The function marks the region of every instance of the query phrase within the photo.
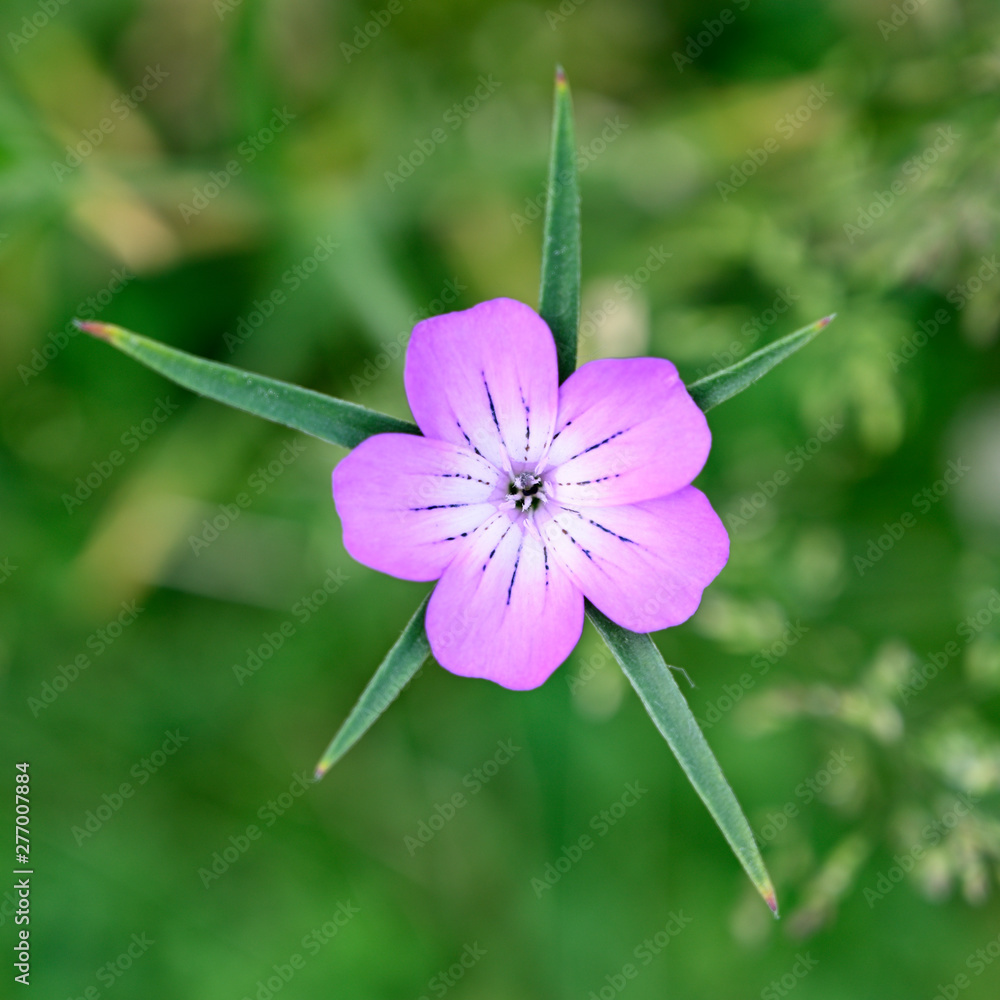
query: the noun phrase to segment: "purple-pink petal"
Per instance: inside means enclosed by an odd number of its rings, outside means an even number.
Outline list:
[[[489,679],[510,689],[525,690],[539,686],[567,658],[581,636],[583,620],[583,597],[564,571],[551,563],[551,557],[537,533],[526,530],[524,520],[514,520],[501,511],[479,531],[447,567],[431,597],[427,610],[426,627],[432,651],[439,663],[454,674]]]
[[[541,533],[555,562],[595,606],[622,627],[638,632],[650,632],[681,624],[697,610],[704,589],[718,575],[729,557],[729,540],[725,528],[703,493],[693,487],[685,487],[669,496],[640,503],[608,507],[553,510],[541,522]]]
[[[353,558],[367,566],[403,579],[422,581],[436,580],[473,532],[494,513],[496,500],[504,494],[495,468],[466,447],[406,434],[381,434],[368,438],[342,459],[333,472],[334,500],[343,525],[344,546]]]
[[[705,464],[711,441],[707,422],[668,361],[651,358],[602,360],[584,365],[559,387],[555,344],[548,326],[531,308],[509,299],[495,299],[468,310],[427,319],[415,326],[408,349],[404,377],[411,410],[424,436],[379,434],[361,443],[334,469],[333,486],[348,553],[365,565],[404,579],[438,582],[427,607],[426,626],[432,652],[445,669],[519,690],[537,687],[567,658],[581,636],[585,596],[620,626],[642,633],[680,624],[696,611],[703,591],[727,563],[730,539],[703,493],[689,485]]]
[[[650,358],[596,360],[586,364],[571,375],[561,387],[556,433],[547,460],[556,501],[571,506],[596,506],[638,502],[665,496],[691,483],[704,466],[712,438],[704,414],[692,400],[669,360]]]
[[[424,435],[466,446],[478,451],[498,468],[504,468],[507,454],[513,463],[536,463],[551,441],[558,402],[557,362],[554,341],[547,325],[530,307],[513,300],[500,298],[479,304],[473,308],[430,318],[415,326],[408,346],[404,376],[406,392],[413,415]]]

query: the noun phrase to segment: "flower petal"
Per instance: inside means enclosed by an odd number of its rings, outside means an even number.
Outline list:
[[[667,495],[691,483],[702,468],[709,452],[711,437],[705,416],[693,401],[669,361],[653,358],[595,360],[582,366],[561,385],[556,433],[547,460],[556,500],[571,506],[595,506],[639,502]]]
[[[486,678],[513,690],[537,688],[567,658],[581,636],[583,621],[583,596],[564,572],[553,563],[539,536],[523,529],[524,521],[513,520],[503,511],[482,528],[445,570],[428,604],[426,626],[432,652],[440,664],[457,675]]]
[[[338,463],[333,473],[334,500],[343,525],[344,546],[354,559],[372,568],[404,579],[421,581],[436,580],[468,537],[493,514],[504,493],[498,486],[499,473],[482,458],[465,447],[408,434],[378,434],[365,440]]]
[[[541,523],[541,533],[552,555],[592,603],[620,626],[636,632],[651,632],[679,624],[691,616],[700,603],[703,590],[718,575],[728,559],[729,541],[726,530],[704,494],[693,487],[686,487],[669,496],[637,504],[575,510],[550,507]]]
[[[558,400],[557,358],[554,341],[547,325],[528,305],[503,298],[485,302],[472,308],[427,319],[415,325],[408,347],[404,377],[406,392],[414,418],[426,436],[474,447],[498,468],[504,468],[506,453],[516,463],[536,463],[548,447],[554,427]]]

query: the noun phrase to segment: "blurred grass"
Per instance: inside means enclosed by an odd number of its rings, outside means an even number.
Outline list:
[[[113,983],[136,997],[248,997],[296,952],[306,959],[284,995],[419,996],[475,941],[487,952],[452,989],[465,997],[573,997],[599,991],[678,910],[693,920],[629,985],[629,996],[762,996],[807,949],[819,964],[793,987],[800,998],[930,996],[996,936],[999,627],[992,616],[967,644],[956,630],[998,588],[998,276],[988,275],[973,295],[959,291],[998,249],[1000,15],[986,0],[933,0],[882,37],[894,4],[750,1],[681,73],[674,57],[723,9],[687,3],[409,3],[347,60],[372,6],[302,1],[67,3],[28,40],[11,42],[42,6],[13,0],[5,6],[0,85],[0,474],[2,511],[0,635],[4,760],[30,759],[33,772],[35,983],[46,997],[114,989],[97,974],[143,932],[156,943]],[[386,578],[349,562],[328,491],[338,450],[313,441],[269,483],[257,472],[279,458],[287,433],[178,391],[102,345],[59,335],[124,270],[130,277],[99,316],[188,350],[406,416],[400,346],[416,317],[505,294],[536,304],[552,70],[560,61],[574,84],[583,201],[584,357],[648,353],[671,357],[687,378],[835,310],[838,323],[762,383],[711,413],[715,448],[700,483],[723,516],[756,511],[733,531],[733,557],[692,623],[658,637],[667,660],[691,672],[696,715],[744,691],[707,735],[759,834],[790,803],[797,813],[764,847],[787,918],[773,922],[593,633],[546,686],[528,696],[450,677],[432,663],[345,761],[265,829],[258,813],[310,768],[426,589]],[[635,780],[650,791],[540,900],[530,885]],[[973,814],[882,900],[865,896],[963,792],[982,796]],[[970,470],[861,576],[854,561],[960,458]],[[71,830],[127,780],[137,790],[97,833],[78,844]],[[900,696],[911,670],[954,640],[961,650],[922,693]],[[196,556],[189,541],[244,489],[254,503]],[[263,835],[206,889],[197,873],[256,822]],[[403,842],[457,791],[468,801],[413,857]],[[286,621],[295,634],[241,686],[232,670]],[[349,900],[361,910],[314,956],[302,941]],[[143,786],[131,773],[175,729],[189,739]],[[501,739],[522,748],[476,794],[462,780],[492,757]],[[778,148],[724,201],[717,185],[770,138]],[[29,705],[80,652],[93,661],[49,706]],[[448,136],[392,191],[386,177],[440,126]],[[131,451],[122,439],[166,398],[180,406]],[[852,243],[846,231],[897,180],[905,189]],[[304,622],[301,604],[333,569],[349,579]],[[125,601],[145,609],[110,646],[97,637]],[[762,674],[753,659],[777,648],[788,621],[809,629]],[[806,790],[836,751],[854,759],[810,800]],[[942,309],[948,321],[905,361],[892,358]],[[794,457],[827,419],[844,426],[796,469]],[[167,74],[134,108],[116,103],[158,67]],[[962,995],[995,997],[1000,966],[989,966]],[[320,237],[339,249],[293,288]],[[225,175],[226,185],[186,222],[181,208]],[[780,469],[794,475],[757,510],[752,499]],[[98,483],[78,507],[64,500],[98,463]],[[68,152],[96,128],[104,138],[76,167]],[[245,333],[275,288],[288,299]],[[500,83],[486,100],[473,97],[481,75]],[[939,128],[958,137],[929,162]],[[269,140],[274,109],[296,116]],[[815,87],[831,97],[799,113]],[[672,256],[643,273],[653,250]]]

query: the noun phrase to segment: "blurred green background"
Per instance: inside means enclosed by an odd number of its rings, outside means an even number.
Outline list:
[[[19,759],[32,763],[34,988],[49,998],[527,997],[995,998],[1000,982],[997,792],[1000,788],[1000,356],[996,341],[1000,311],[1000,12],[987,0],[810,0],[493,2],[261,0],[7,0],[0,21],[0,675],[5,797]],[[406,416],[400,351],[416,318],[505,294],[536,305],[553,67],[564,63],[573,87],[580,152],[584,249],[583,358],[651,353],[672,358],[689,381],[833,310],[839,318],[816,342],[710,417],[715,448],[699,482],[731,529],[733,557],[690,623],[657,637],[667,659],[691,674],[690,700],[764,847],[784,913],[774,922],[590,627],[572,659],[529,695],[451,676],[430,662],[355,750],[315,787],[302,782],[425,590],[354,565],[343,550],[328,481],[339,450],[191,396],[99,343],[69,335],[70,316],[98,316],[182,348]],[[2,896],[0,918],[10,959],[12,896]],[[634,782],[645,790],[628,809],[612,809]],[[595,846],[565,862],[584,833]]]

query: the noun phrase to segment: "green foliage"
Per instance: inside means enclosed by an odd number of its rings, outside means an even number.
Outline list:
[[[827,317],[782,338],[778,341],[759,350],[733,365],[707,376],[687,386],[689,393],[703,411],[709,410],[747,388],[778,364],[810,341],[831,322],[833,317]]]
[[[671,672],[650,636],[633,633],[617,625],[589,603],[586,614],[605,641],[637,692],[646,710],[667,742],[761,895],[777,916],[778,907],[774,888],[749,825],[725,777]]]
[[[371,435],[381,433],[420,433],[416,425],[317,392],[191,355],[110,324],[77,322],[80,329],[108,342],[126,354],[179,385],[203,396],[334,444],[352,448]]]
[[[538,311],[552,330],[557,346],[560,381],[564,381],[576,368],[576,361],[580,305],[581,258],[580,217],[580,204],[571,95],[568,82],[561,67],[556,78],[550,161],[546,193],[541,279]]]
[[[39,839],[32,928],[38,996],[248,997],[296,951],[309,960],[281,995],[419,996],[477,940],[487,951],[449,996],[581,997],[600,990],[679,912],[693,921],[629,981],[626,997],[762,995],[808,952],[819,964],[795,984],[794,998],[926,996],[968,974],[962,1000],[992,1000],[991,969],[975,977],[965,960],[995,939],[1000,674],[995,469],[1000,218],[996,210],[997,5],[928,3],[901,19],[902,4],[672,3],[413,4],[366,33],[374,5],[205,4],[193,20],[166,4],[67,4],[25,44],[10,42],[41,10],[36,0],[12,0],[6,11],[0,82],[0,510],[0,740],[6,762],[28,759],[40,783],[31,818]],[[407,420],[401,357],[415,319],[502,294],[537,301],[554,66],[559,61],[572,78],[584,233],[580,358],[650,353],[672,359],[690,386],[835,309],[838,323],[753,389],[712,410],[713,453],[699,481],[731,528],[732,559],[689,625],[655,636],[666,662],[688,667],[697,686],[683,692],[741,800],[781,898],[783,920],[772,921],[592,627],[569,663],[527,699],[427,667],[344,762],[301,795],[316,757],[427,591],[356,567],[343,550],[328,484],[337,449],[188,394],[68,328],[69,317],[114,322],[165,344]],[[585,833],[595,845],[539,899],[531,887]],[[109,987],[96,976],[144,931],[156,944]],[[301,943],[348,899],[362,910],[312,955]],[[600,838],[591,825],[636,780],[650,791]],[[86,824],[124,784],[135,790],[92,835]],[[189,739],[154,772],[151,759],[174,729]],[[157,65],[169,75],[141,100],[123,101]],[[232,865],[222,857],[252,826],[261,831]],[[727,5],[735,17],[717,37],[701,34]],[[494,772],[500,740],[520,749]],[[144,610],[119,633],[129,602]],[[323,261],[319,239],[340,245]]]
[[[414,425],[302,388],[195,357],[110,324],[75,321],[78,328],[108,342],[172,381],[217,401],[350,448],[372,434],[395,431],[420,433]],[[630,634],[590,607],[589,613],[639,694],[640,698],[770,908],[778,913],[774,889],[749,826],[691,712],[650,637]],[[562,69],[557,72],[554,117],[542,266],[541,309],[556,339],[562,379],[572,372],[575,364],[580,291],[579,203],[569,88]],[[384,660],[317,765],[315,778],[320,779],[384,712],[428,656],[429,646],[423,624],[426,599]],[[823,320],[690,387],[696,402],[706,410],[741,391],[813,337],[830,320]]]
[[[349,715],[338,731],[316,767],[315,778],[320,779],[364,734],[395,699],[423,665],[430,653],[424,625],[427,598],[425,598],[397,641],[389,651]]]

